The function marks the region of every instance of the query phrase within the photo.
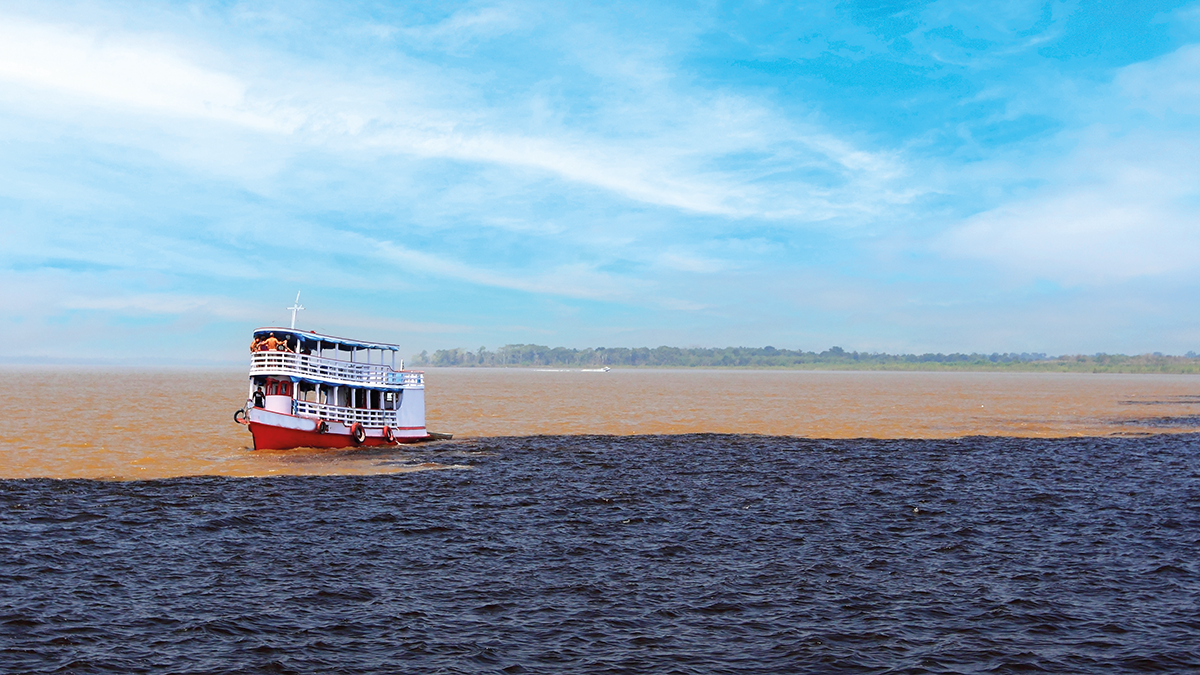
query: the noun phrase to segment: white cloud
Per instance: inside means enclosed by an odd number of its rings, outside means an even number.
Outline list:
[[[711,308],[711,305],[688,300],[683,300],[672,298],[658,298],[657,302],[662,308],[677,311],[698,311]]]
[[[199,64],[204,61],[229,64],[250,56],[231,53],[219,57],[166,44],[164,38],[6,17],[0,23],[0,79],[35,92],[42,91],[126,113],[220,123],[288,141],[294,151],[311,147],[342,154],[367,151],[532,168],[638,201],[696,213],[818,222],[835,218],[859,219],[913,199],[913,188],[900,185],[905,178],[901,162],[891,153],[868,152],[817,128],[800,128],[775,111],[751,99],[722,92],[698,96],[674,89],[666,75],[655,76],[657,91],[649,101],[625,100],[634,92],[607,93],[595,113],[607,130],[552,125],[526,130],[526,98],[540,95],[518,91],[492,105],[482,107],[472,78],[416,61],[410,71],[385,80],[373,75],[342,83],[345,73],[267,63],[229,73]],[[470,34],[508,30],[518,20],[497,9],[453,16],[429,34]],[[180,157],[202,157],[210,130],[187,123],[175,127],[176,134],[193,137],[194,152],[181,152]],[[833,177],[818,184],[785,176],[799,166]],[[664,70],[662,65],[641,59],[634,71]],[[729,164],[725,157],[754,154],[749,164]]]
[[[224,297],[163,293],[144,293],[138,294],[120,293],[115,295],[75,294],[62,298],[57,305],[62,309],[111,312],[122,316],[202,314],[209,317],[251,321],[262,314],[262,308],[256,304]]]
[[[392,316],[354,312],[333,311],[324,308],[309,313],[301,312],[297,319],[297,327],[312,331],[316,325],[315,321],[320,321],[320,332],[339,334],[339,330],[347,333],[365,330],[364,334],[386,336],[379,339],[397,339],[385,337],[394,334],[419,333],[426,334],[450,334],[467,332],[478,329],[473,326],[423,321],[414,321]],[[260,313],[255,319],[260,323],[264,314]]]
[[[1200,224],[1191,210],[1140,196],[1122,186],[1109,185],[1068,190],[1000,207],[971,218],[941,241],[937,247],[956,257],[982,259],[1032,278],[1041,278],[1071,285],[1120,282],[1135,278],[1178,273],[1194,269],[1196,260],[1200,258]]]
[[[935,250],[959,259],[985,260],[1024,279],[1038,278],[1068,285],[1114,284],[1140,278],[1175,275],[1194,276],[1200,251],[1200,163],[1200,139],[1193,115],[1200,113],[1200,46],[1188,45],[1162,57],[1124,67],[1115,73],[1112,87],[1101,88],[1078,107],[1090,116],[1078,129],[1062,133],[1049,147],[1070,149],[1060,156],[1045,152],[1042,158],[1008,157],[993,162],[993,168],[1009,162],[1003,181],[1015,182],[1022,179],[1042,183],[1021,196],[962,221],[934,243]],[[1140,110],[1175,116],[1157,120],[1148,119]]]
[[[455,55],[462,55],[473,45],[481,41],[509,33],[522,27],[526,21],[523,11],[517,6],[475,8],[456,12],[441,22],[426,26],[397,28],[394,33],[423,46],[435,46]]]
[[[1107,284],[1143,277],[1190,273],[1200,253],[1200,222],[1195,211],[1200,198],[1200,168],[1193,159],[1200,154],[1200,140],[1145,131],[1119,138],[1089,133],[1072,153],[1043,172],[1048,184],[1026,196],[969,218],[937,241],[935,248],[954,257],[986,260],[1023,276],[1070,284]]]
[[[731,266],[729,262],[711,257],[703,256],[678,247],[672,248],[658,255],[654,262],[660,267],[671,270],[695,273],[713,273],[722,271]]]
[[[285,131],[294,127],[295,118],[282,110],[254,111],[246,104],[247,85],[235,77],[198,66],[160,44],[99,30],[41,24],[6,16],[0,23],[0,79],[39,89],[48,89],[101,103],[163,114],[219,120],[265,131]]]
[[[373,255],[386,260],[397,268],[439,277],[456,279],[486,286],[576,298],[613,300],[634,298],[647,291],[647,282],[613,275],[598,271],[594,265],[582,263],[571,263],[548,266],[536,272],[504,273],[473,266],[445,255],[425,253],[386,241],[370,241],[356,235],[347,233],[340,235],[344,241],[363,241],[363,250],[373,251]]]
[[[1187,45],[1171,53],[1149,61],[1134,64],[1121,69],[1116,76],[1114,82],[1118,91],[1128,98],[1129,103],[1159,115],[1172,111],[1179,114],[1193,115],[1200,114],[1200,45]]]

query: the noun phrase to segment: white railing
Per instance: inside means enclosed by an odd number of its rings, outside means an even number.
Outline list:
[[[396,386],[423,386],[423,374],[419,372],[397,371],[386,365],[356,363],[282,351],[260,351],[252,353],[250,375],[263,374],[289,374],[332,382],[357,385]]]
[[[398,426],[398,411],[392,410],[373,410],[334,406],[307,401],[297,400],[295,404],[295,414],[310,417],[315,417],[330,421],[341,421],[349,424],[360,422],[365,426],[381,427],[386,425],[391,426]]]

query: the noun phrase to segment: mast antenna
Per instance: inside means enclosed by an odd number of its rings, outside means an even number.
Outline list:
[[[299,304],[300,291],[298,291],[295,302],[292,307],[286,308],[291,311],[291,329],[295,328],[296,315],[297,311],[305,309],[304,307]]]

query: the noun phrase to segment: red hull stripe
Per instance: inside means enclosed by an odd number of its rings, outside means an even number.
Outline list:
[[[355,447],[350,435],[296,430],[250,422],[249,425],[254,441],[255,450],[277,450],[303,447],[324,448],[340,448]],[[384,437],[368,437],[357,447],[385,446],[392,445]],[[413,443],[430,440],[427,434],[422,436],[412,437],[396,437],[396,444]],[[406,429],[424,429],[419,427],[410,427]]]

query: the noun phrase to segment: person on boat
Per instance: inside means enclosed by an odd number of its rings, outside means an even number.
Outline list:
[[[254,352],[260,350],[261,340],[256,336],[255,336],[250,346],[250,351]]]
[[[280,341],[275,337],[274,333],[271,333],[266,340],[262,341],[266,351],[276,351]]]
[[[265,407],[265,398],[263,390],[261,386],[259,386],[254,393],[253,398],[253,406],[256,408],[261,408]]]

